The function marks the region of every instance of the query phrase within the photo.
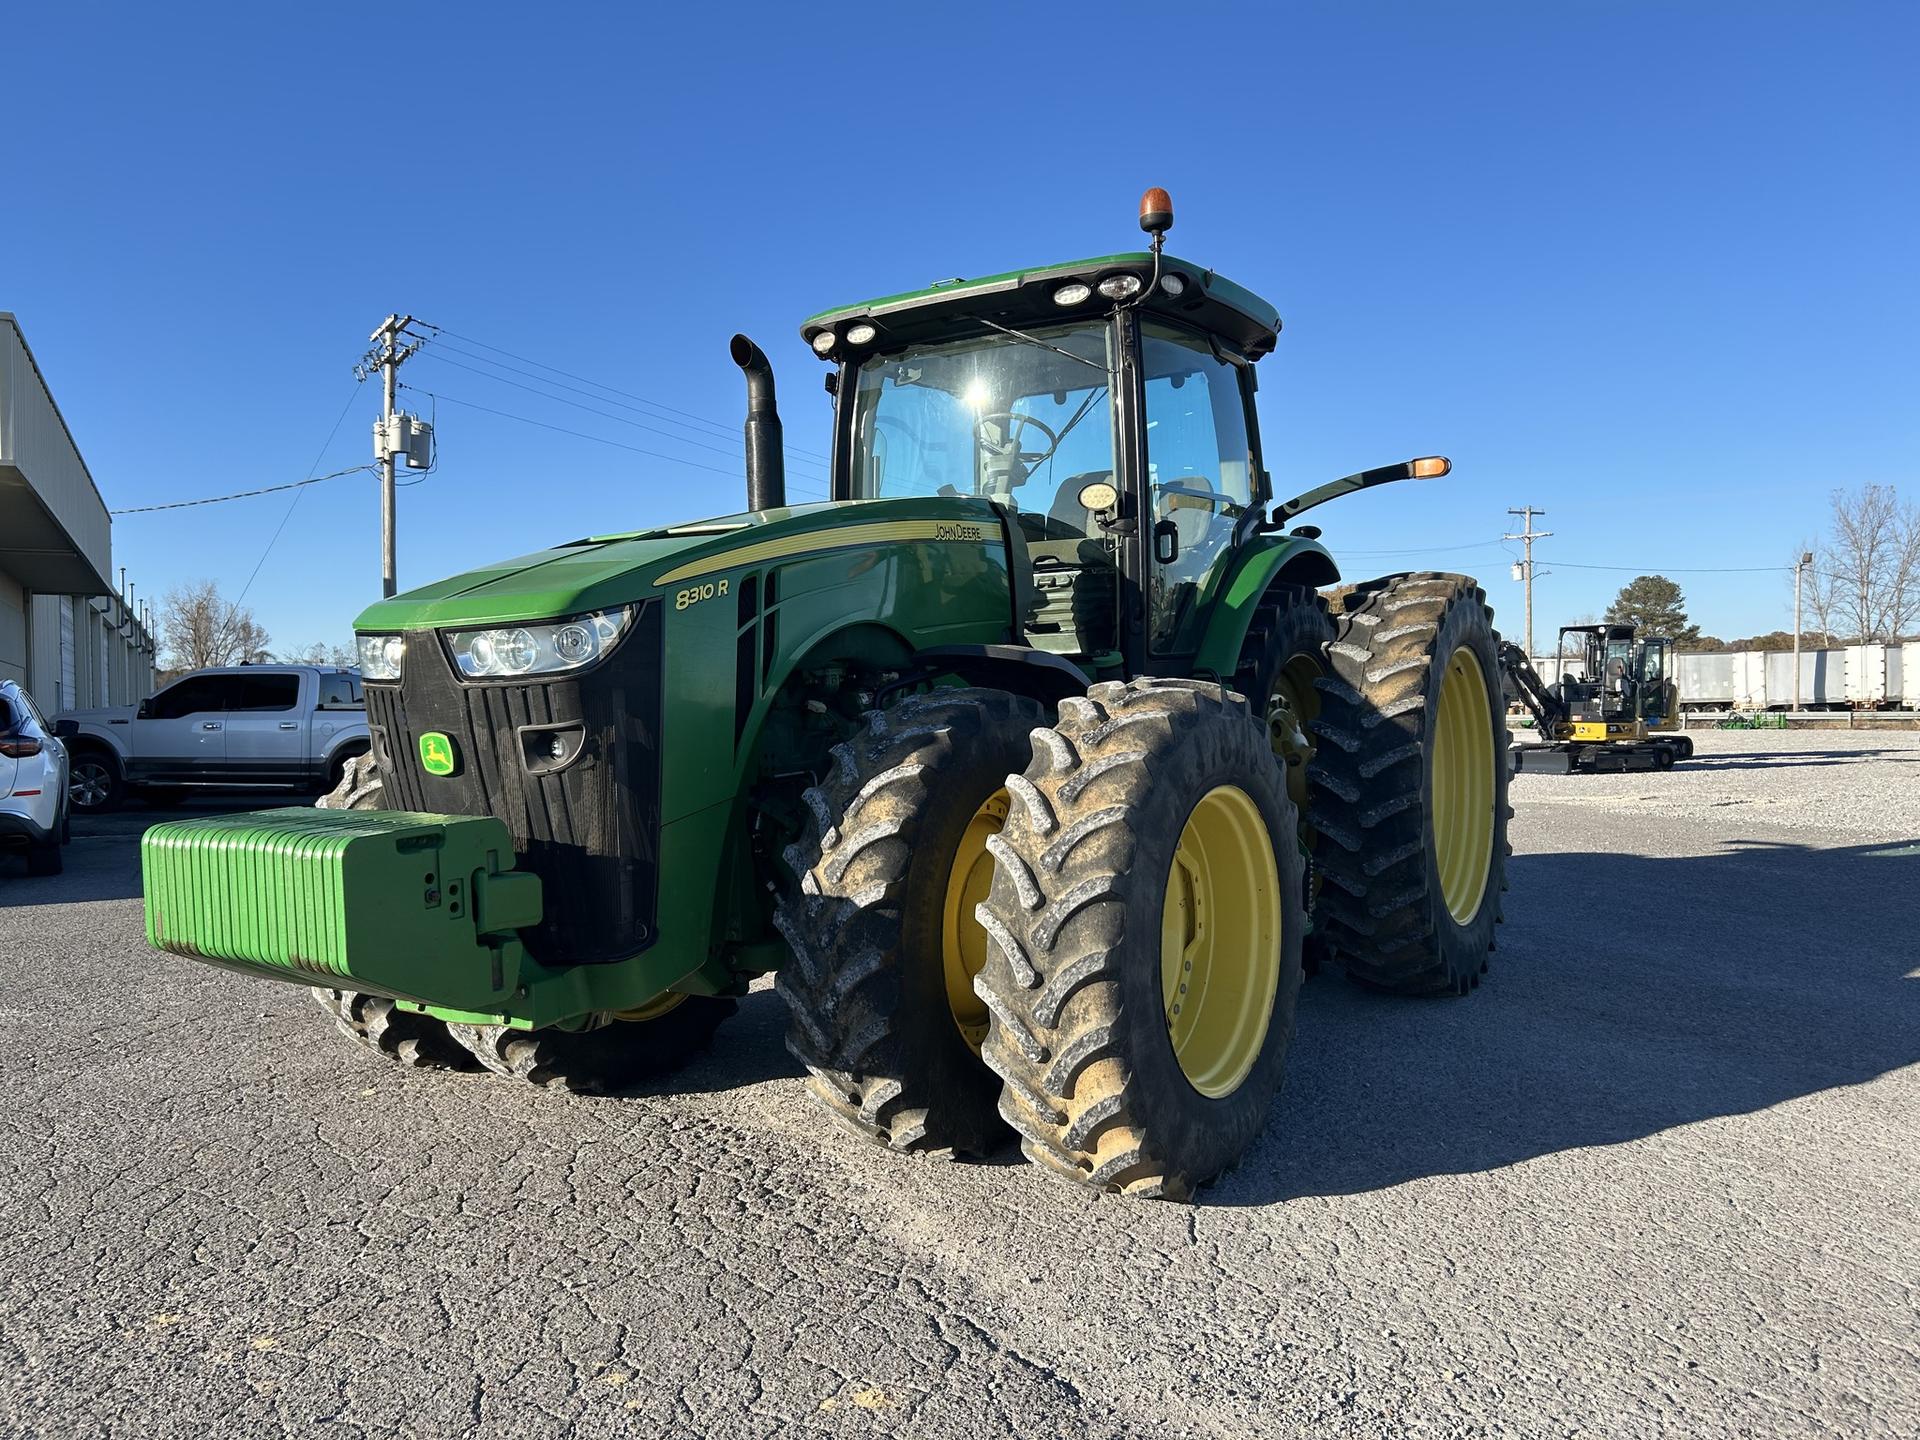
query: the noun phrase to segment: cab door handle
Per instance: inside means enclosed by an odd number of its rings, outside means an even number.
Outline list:
[[[278,728],[284,731],[292,731],[298,729],[298,722],[280,722]]]
[[[219,731],[222,727],[220,722],[203,722],[202,729],[206,731]]]

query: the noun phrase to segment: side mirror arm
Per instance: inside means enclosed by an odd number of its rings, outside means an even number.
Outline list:
[[[1263,531],[1284,530],[1299,514],[1335,498],[1379,485],[1407,479],[1444,477],[1451,471],[1451,461],[1444,457],[1430,456],[1362,471],[1325,484],[1280,504],[1270,519],[1261,525]]]

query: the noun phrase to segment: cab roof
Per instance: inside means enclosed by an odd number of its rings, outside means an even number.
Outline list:
[[[975,316],[1025,328],[1106,314],[1115,303],[1097,292],[1074,306],[1056,306],[1052,296],[1063,284],[1078,279],[1091,287],[1118,274],[1134,274],[1144,281],[1152,274],[1153,258],[1149,252],[1127,252],[1000,273],[974,279],[958,278],[921,289],[823,311],[802,322],[801,335],[811,345],[822,330],[834,330],[840,343],[824,357],[831,362],[948,335]],[[1210,270],[1166,254],[1162,259],[1161,275],[1179,275],[1186,286],[1177,298],[1158,288],[1142,303],[1146,310],[1189,322],[1220,335],[1256,360],[1272,350],[1282,323],[1277,311],[1268,301]],[[851,346],[845,339],[847,328],[859,321],[871,322],[879,333],[867,346]]]

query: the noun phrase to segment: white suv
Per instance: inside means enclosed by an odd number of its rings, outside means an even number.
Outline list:
[[[69,772],[68,753],[25,690],[12,680],[0,680],[0,849],[25,845],[29,875],[55,875],[63,870],[63,846],[70,837]]]

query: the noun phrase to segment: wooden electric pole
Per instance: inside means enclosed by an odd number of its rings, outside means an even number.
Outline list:
[[[414,317],[389,315],[370,337],[373,348],[362,362],[367,369],[378,368],[383,373],[384,401],[382,416],[376,427],[376,456],[380,464],[381,500],[382,596],[390,599],[396,592],[396,489],[394,420],[396,415],[397,369],[421,347],[422,340],[405,332]]]
[[[1518,540],[1524,542],[1526,556],[1522,562],[1525,602],[1525,651],[1530,660],[1534,657],[1533,632],[1533,597],[1534,567],[1532,544],[1537,539],[1550,537],[1553,532],[1541,532],[1532,530],[1532,519],[1536,516],[1544,516],[1546,511],[1530,506],[1510,508],[1508,514],[1523,516],[1523,531],[1519,534],[1506,534],[1503,538],[1508,541]]]

